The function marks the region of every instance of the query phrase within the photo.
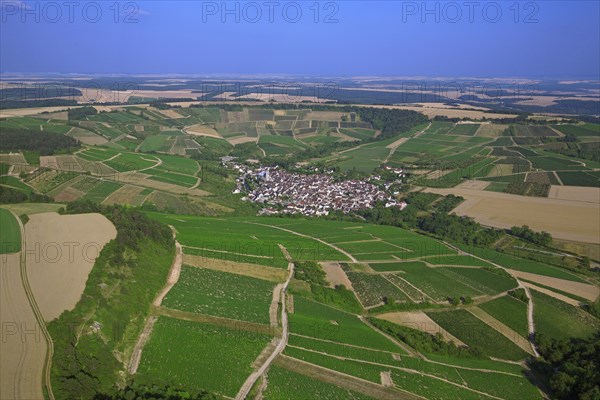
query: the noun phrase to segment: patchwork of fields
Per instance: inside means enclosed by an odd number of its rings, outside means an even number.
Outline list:
[[[538,124],[432,121],[398,133],[377,130],[353,112],[248,107],[159,107],[140,105],[98,107],[108,112],[81,111],[2,119],[1,128],[41,131],[77,138],[84,146],[47,155],[32,150],[0,155],[0,184],[27,196],[43,193],[61,204],[80,199],[108,205],[144,206],[142,213],[171,227],[179,246],[162,299],[149,306],[148,314],[138,314],[132,324],[151,321],[139,338],[138,369],[129,370],[136,382],[210,391],[224,398],[240,398],[240,391],[251,382],[253,396],[266,399],[326,398],[337,399],[455,398],[466,399],[534,399],[542,397],[523,361],[535,353],[534,340],[538,334],[555,339],[589,337],[600,328],[600,321],[583,307],[599,298],[595,278],[573,267],[572,255],[565,253],[563,268],[500,251],[448,244],[435,238],[397,227],[357,222],[296,218],[246,217],[256,213],[232,195],[236,178],[220,168],[220,156],[274,160],[303,152],[317,155],[308,161],[355,174],[370,173],[384,164],[405,169],[409,182],[434,193],[461,195],[466,199],[453,212],[473,217],[484,225],[503,228],[526,224],[562,239],[593,243],[600,237],[598,185],[600,162],[587,158],[599,141],[597,124]],[[61,263],[27,257],[28,276],[44,317],[50,321],[79,302],[94,258]],[[53,241],[70,242],[88,239],[100,248],[117,236],[113,226],[97,213],[74,216],[39,214],[25,217],[27,243],[47,244],[49,231],[57,232]],[[20,226],[11,213],[0,207],[0,252],[4,257],[3,287],[19,279]],[[119,333],[133,341],[131,331],[118,333],[100,323],[120,316],[96,315],[90,307],[93,320],[83,322],[82,346],[93,346],[87,332],[96,332],[103,341]],[[136,291],[127,273],[107,268],[102,278],[118,281],[114,286],[94,285],[94,291],[101,294]],[[149,264],[123,255],[128,269]],[[18,213],[32,214],[26,203],[10,207]],[[126,365],[131,352],[119,348],[114,350]],[[35,205],[40,210],[57,211],[63,204]],[[236,212],[235,217],[199,217],[192,214],[219,215]],[[10,306],[3,295],[3,310]]]
[[[187,258],[197,266],[184,266],[178,281],[165,298],[160,317],[144,350],[138,374],[143,381],[165,375],[170,383],[177,379],[194,387],[234,397],[244,380],[265,361],[280,337],[280,328],[247,341],[248,330],[255,331],[260,326],[268,327],[274,296],[276,270],[284,268],[288,261],[278,244],[288,245],[293,260],[337,262],[350,285],[351,290],[364,308],[362,316],[305,293],[313,288],[296,276],[283,300],[288,305],[289,335],[282,355],[277,356],[255,387],[266,399],[302,398],[308,392],[331,398],[399,398],[412,395],[443,399],[449,392],[460,398],[541,398],[541,394],[528,378],[521,366],[500,360],[521,361],[529,356],[528,304],[508,294],[519,286],[517,279],[495,265],[549,274],[534,263],[529,267],[514,259],[498,259],[493,253],[469,256],[428,237],[397,228],[346,222],[272,218],[209,218],[151,213],[152,217],[173,226]],[[469,356],[444,355],[416,346],[406,334],[429,334],[425,326],[407,325],[392,316],[395,309],[408,306],[425,308],[422,316],[444,333],[446,339],[471,352]],[[558,300],[534,292],[536,331],[556,335],[564,329],[549,326],[549,320],[558,314],[575,334],[586,335],[598,321],[583,311],[574,313]],[[219,359],[230,372],[226,379],[219,372],[207,370],[210,360]],[[191,356],[192,369],[176,365],[177,357],[188,357],[195,354],[202,355],[201,360]],[[370,318],[388,310],[389,317],[382,317],[383,326]],[[213,337],[217,329],[223,337],[218,345]],[[458,298],[465,302],[457,307],[450,304]],[[192,336],[203,336],[202,340],[192,340]]]

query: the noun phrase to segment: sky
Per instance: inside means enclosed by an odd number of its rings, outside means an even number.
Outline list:
[[[0,72],[110,74],[283,74],[305,76],[394,76],[600,78],[600,1],[444,1],[440,2],[384,1],[230,1],[136,1],[116,3],[111,1],[36,1],[0,0]]]

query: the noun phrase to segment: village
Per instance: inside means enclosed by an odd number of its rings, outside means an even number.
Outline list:
[[[387,207],[398,207],[402,210],[407,207],[407,203],[397,200],[398,191],[393,191],[399,188],[403,174],[403,170],[392,170],[397,178],[391,182],[381,182],[381,176],[373,175],[366,179],[339,179],[330,171],[307,173],[289,172],[277,166],[273,167],[257,167],[253,168],[240,164],[234,163],[233,168],[237,170],[240,174],[236,180],[237,186],[235,193],[248,193],[242,200],[250,201],[263,205],[260,215],[292,214],[299,214],[307,216],[325,216],[334,211],[341,211],[345,213],[374,207],[379,201]]]

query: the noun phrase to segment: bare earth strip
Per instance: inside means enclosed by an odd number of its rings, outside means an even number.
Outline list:
[[[116,230],[110,221],[100,214],[62,215],[54,213],[32,214],[25,228],[27,251],[27,274],[34,295],[45,320],[50,321],[56,318],[64,311],[73,309],[81,297],[89,274],[102,248],[112,239],[116,238]]]
[[[153,305],[160,306],[164,298],[174,285],[178,282],[181,271],[183,258],[182,255],[182,247],[176,240],[175,244],[176,248],[176,254],[172,264],[166,284],[159,294],[156,297],[153,302]]]
[[[321,265],[326,274],[326,278],[330,285],[330,287],[334,287],[338,285],[344,285],[348,289],[354,291],[353,287],[351,282],[342,268],[338,262],[322,262]]]
[[[545,288],[540,287],[536,285],[526,282],[522,282],[523,286],[529,289],[532,289],[538,292],[540,292],[571,305],[575,307],[580,307],[580,302],[576,300]]]
[[[481,309],[477,307],[473,307],[468,309],[469,312],[495,330],[510,340],[519,347],[526,352],[533,355],[533,351],[531,346],[528,340],[524,338],[515,331],[510,328],[493,317]]]
[[[0,345],[0,399],[43,399],[42,384],[42,379],[47,348],[47,344],[39,327],[23,286],[21,275],[21,253],[0,255],[0,318],[2,325],[2,338]]]
[[[271,326],[278,326],[278,320],[277,313],[281,296],[281,292],[284,284],[278,284],[274,287],[273,292],[272,301],[270,305],[269,311],[270,321]]]
[[[285,281],[287,275],[287,271],[283,269],[257,265],[255,264],[232,262],[232,261],[213,259],[199,256],[183,254],[183,260],[184,264],[192,266],[199,267],[253,277],[278,283]]]
[[[466,215],[472,217],[482,224],[498,228],[505,229],[515,226],[527,225],[537,231],[547,231],[557,238],[589,243],[596,243],[600,241],[600,208],[598,204],[571,200],[529,197],[501,193],[459,188],[447,189],[435,189],[427,188],[425,192],[435,193],[445,195],[452,194],[464,197],[466,200],[452,211],[461,216]]]
[[[508,270],[512,275],[521,278],[568,293],[584,298],[591,301],[595,301],[600,295],[600,288],[594,285],[576,282],[530,273],[514,270]]]
[[[465,346],[467,345],[455,337],[441,327],[422,311],[412,311],[410,312],[392,312],[378,315],[377,318],[418,330],[434,335],[439,332],[447,342],[452,341],[458,346]]]

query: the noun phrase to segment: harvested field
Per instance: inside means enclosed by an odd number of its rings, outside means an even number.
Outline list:
[[[594,302],[600,295],[600,288],[594,285],[570,281],[557,278],[550,277],[514,270],[509,270],[514,276],[546,286],[581,297]]]
[[[487,118],[494,119],[515,118],[517,115],[501,114],[490,112],[479,111],[459,109],[454,109],[444,108],[439,106],[433,107],[398,106],[376,106],[379,108],[390,108],[408,110],[419,112],[431,118],[438,116],[444,116],[450,118],[463,118],[480,119]]]
[[[288,273],[287,271],[280,268],[276,268],[246,263],[242,263],[225,260],[212,259],[206,257],[184,254],[183,260],[184,264],[199,267],[225,272],[257,278],[274,282],[282,282],[286,280]]]
[[[344,285],[347,289],[353,290],[352,284],[344,271],[341,267],[339,263],[335,262],[321,262],[320,264],[326,274],[326,278],[329,283],[330,287],[334,287],[338,285]]]
[[[0,399],[43,399],[42,378],[47,349],[47,345],[30,304],[23,286],[20,264],[21,256],[20,252],[12,254],[0,256],[0,321],[2,325],[2,339],[0,343]],[[27,335],[24,341],[21,335]],[[21,330],[27,329],[27,332]]]
[[[554,199],[574,201],[585,202],[600,204],[600,188],[589,187],[567,186],[552,185],[549,194],[548,198]]]
[[[446,341],[452,341],[459,346],[465,346],[465,344],[445,330],[423,312],[419,311],[413,311],[411,312],[392,312],[378,315],[377,318],[384,320],[434,335],[440,333]]]
[[[27,272],[30,285],[44,319],[48,321],[55,319],[64,311],[73,309],[81,297],[89,274],[99,253],[106,243],[116,237],[116,228],[101,214],[61,215],[53,213],[31,215],[25,230],[28,255],[27,260]]]
[[[527,225],[537,231],[547,231],[557,238],[562,239],[590,243],[598,243],[600,239],[600,208],[597,203],[589,203],[572,200],[526,197],[502,193],[460,188],[452,189],[425,189],[426,192],[445,195],[452,194],[464,197],[465,201],[452,211],[459,215],[468,215],[484,225],[505,229],[515,226]]]

